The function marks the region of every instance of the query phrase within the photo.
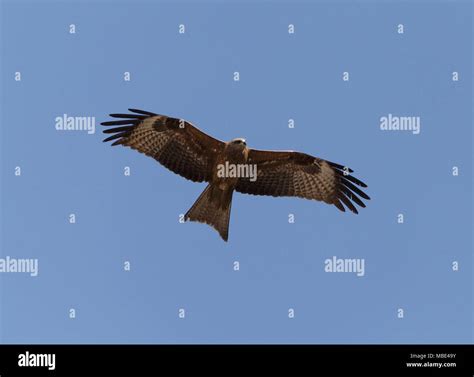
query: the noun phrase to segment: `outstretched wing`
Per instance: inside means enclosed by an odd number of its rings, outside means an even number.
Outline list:
[[[129,109],[133,114],[110,114],[111,117],[123,119],[100,123],[104,126],[118,126],[102,131],[112,135],[106,138],[104,142],[115,140],[112,145],[124,145],[152,157],[167,168],[187,179],[197,182],[210,181],[212,177],[212,167],[217,155],[223,151],[224,143],[202,132],[187,121],[136,109]]]
[[[249,149],[248,164],[256,164],[257,176],[253,182],[248,178],[240,178],[235,189],[242,193],[257,195],[284,196],[293,196],[322,201],[329,204],[333,204],[342,211],[346,211],[344,205],[354,213],[358,212],[353,202],[362,207],[366,207],[361,198],[368,200],[371,198],[358,187],[367,187],[367,185],[351,175],[352,170],[340,165],[302,153],[290,151],[266,151]]]

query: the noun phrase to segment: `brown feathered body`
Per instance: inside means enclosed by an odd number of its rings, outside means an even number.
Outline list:
[[[248,155],[248,151],[245,144],[231,142],[225,144],[224,152],[218,156],[213,167],[212,180],[184,217],[188,220],[206,223],[214,227],[226,242],[228,239],[228,233],[233,193],[239,181],[238,177],[225,176],[219,175],[219,168],[226,165],[231,166],[244,165],[247,161]]]
[[[150,156],[172,171],[194,182],[208,182],[208,185],[184,217],[186,220],[202,222],[210,225],[215,228],[223,239],[227,242],[233,191],[252,195],[291,196],[321,201],[334,205],[343,212],[347,208],[354,213],[358,213],[354,203],[361,207],[366,207],[361,199],[370,200],[369,196],[360,189],[368,186],[351,175],[352,170],[344,166],[303,153],[291,151],[271,151],[248,149],[244,139],[235,139],[226,143],[209,136],[188,122],[183,120],[136,109],[128,109],[136,114],[109,114],[113,117],[122,119],[101,123],[105,126],[115,126],[103,132],[111,135],[103,141],[114,141],[112,145],[124,145]],[[251,165],[256,167],[256,177],[240,176],[222,176],[219,172],[219,167],[226,164],[234,165]]]

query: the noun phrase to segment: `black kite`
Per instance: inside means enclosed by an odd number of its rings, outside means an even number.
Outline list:
[[[361,199],[371,199],[359,187],[367,187],[365,183],[350,175],[353,171],[341,165],[302,153],[291,151],[269,151],[248,149],[244,139],[235,139],[226,143],[207,135],[188,122],[183,120],[136,109],[129,109],[133,114],[110,114],[111,117],[123,119],[101,123],[105,126],[119,126],[102,131],[107,134],[114,134],[103,141],[115,140],[112,145],[121,145],[130,147],[153,158],[170,170],[194,182],[210,182],[185,216],[185,220],[207,223],[216,229],[222,238],[227,241],[233,191],[248,194],[278,196],[292,196],[316,200],[335,205],[340,211],[345,211],[345,206],[354,213],[358,213],[354,203],[361,207],[366,207]],[[252,167],[255,173],[251,176]]]

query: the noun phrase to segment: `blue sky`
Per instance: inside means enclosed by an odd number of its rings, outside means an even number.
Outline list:
[[[39,273],[35,278],[23,273],[0,273],[0,342],[13,343],[472,343],[472,225],[472,3],[465,1],[413,2],[203,1],[196,2],[104,1],[2,1],[1,40],[2,65],[1,130],[1,257],[38,259]],[[224,243],[213,229],[203,224],[178,222],[206,185],[188,182],[136,151],[104,144],[99,124],[115,112],[125,112],[130,106],[189,120],[204,131],[222,140],[245,136],[249,148],[298,150],[352,167],[356,176],[367,183],[371,202],[357,216],[318,202],[298,199],[234,195],[228,243]],[[62,115],[96,117],[96,133],[55,130],[55,118]],[[379,118],[389,115],[419,117],[422,132],[381,131]],[[325,260],[332,257],[365,259],[365,274],[324,272]],[[124,166],[131,168],[131,176],[123,176]],[[295,34],[288,34],[288,24],[294,24]],[[295,119],[295,128],[288,128],[288,119]],[[397,223],[397,215],[404,214],[404,224]],[[234,72],[240,72],[240,82],[233,81]],[[124,262],[130,261],[131,271],[124,271]],[[71,212],[77,217],[74,225],[69,222]],[[289,214],[295,215],[295,224],[288,223]],[[124,72],[130,72],[131,81],[124,81]],[[179,24],[185,25],[185,34],[179,34]],[[234,261],[240,262],[240,271],[234,271]],[[349,81],[343,81],[343,72],[349,72]],[[76,309],[76,318],[70,318],[70,309]],[[185,318],[179,318],[179,309],[185,309]]]

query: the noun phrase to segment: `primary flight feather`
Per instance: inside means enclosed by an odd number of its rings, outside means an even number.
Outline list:
[[[105,126],[114,126],[102,132],[112,134],[103,141],[113,141],[112,145],[122,145],[132,148],[153,158],[170,170],[194,182],[209,182],[207,186],[185,216],[185,220],[207,223],[216,229],[224,240],[228,241],[228,232],[233,191],[247,194],[277,196],[292,196],[316,200],[335,205],[339,210],[344,211],[346,207],[354,213],[358,213],[356,206],[366,207],[362,199],[369,200],[369,196],[360,189],[368,186],[351,175],[352,170],[341,165],[302,153],[291,151],[266,151],[247,148],[245,140],[238,138],[225,143],[204,133],[187,121],[136,109],[129,109],[133,114],[110,114],[111,117],[120,119],[101,123]],[[249,172],[254,168],[255,175],[222,174],[228,166],[239,168],[232,171]]]

